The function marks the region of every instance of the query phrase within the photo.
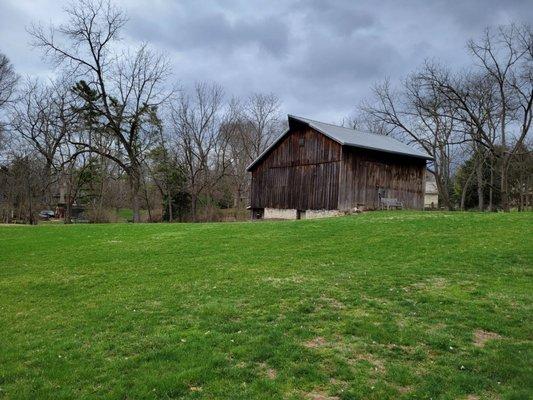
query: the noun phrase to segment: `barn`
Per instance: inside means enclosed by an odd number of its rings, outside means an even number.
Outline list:
[[[246,168],[252,174],[250,206],[253,218],[306,218],[329,215],[354,209],[377,209],[387,205],[413,209],[423,209],[424,197],[426,162],[431,157],[389,136],[364,133],[351,129],[296,116],[288,115],[288,129]]]

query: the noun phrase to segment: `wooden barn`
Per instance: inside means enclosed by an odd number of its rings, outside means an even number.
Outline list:
[[[398,207],[423,210],[426,163],[431,157],[391,137],[360,132],[347,128],[290,115],[288,115],[289,128],[272,143],[248,168],[252,175],[250,206],[253,218],[307,218],[338,213],[356,208],[371,209]]]

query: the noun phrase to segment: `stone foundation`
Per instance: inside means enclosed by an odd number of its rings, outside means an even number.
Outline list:
[[[266,219],[297,219],[297,210],[295,209],[281,209],[269,208],[265,208],[263,218]]]
[[[299,219],[313,219],[339,216],[348,214],[347,213],[339,210],[311,210],[299,211],[295,209],[287,209],[265,208],[263,215],[263,219],[284,219],[288,220]]]
[[[345,215],[345,213],[341,211],[337,210],[306,210],[305,213],[302,213],[302,219],[315,219],[320,218],[335,217],[343,215]]]

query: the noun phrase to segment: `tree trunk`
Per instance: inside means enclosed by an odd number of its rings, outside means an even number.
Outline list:
[[[507,167],[508,162],[507,157],[504,157],[502,161],[501,176],[500,192],[501,198],[501,207],[504,212],[509,212],[508,184]]]
[[[239,202],[240,191],[238,185],[237,186],[234,193],[234,197],[233,208],[236,210],[238,208]]]
[[[143,189],[145,200],[146,205],[148,213],[148,218],[149,222],[153,222],[152,219],[152,215],[150,203],[149,198],[148,190],[146,184],[146,183],[143,179]]]
[[[28,175],[26,178],[27,184],[28,201],[29,215],[29,221],[30,225],[35,225],[36,223],[33,213],[32,194],[31,186]]]
[[[133,222],[136,223],[140,222],[140,185],[141,187],[140,180],[140,173],[135,169],[129,172],[129,176],[131,193],[131,197],[133,214]]]
[[[196,193],[193,192],[191,195],[191,213],[192,221],[195,222],[196,222],[197,218],[197,197]]]
[[[173,215],[172,198],[171,193],[169,190],[167,195],[168,207],[168,213],[169,217],[168,218],[169,222],[173,222]]]
[[[447,182],[444,177],[440,172],[439,168],[435,168],[434,174],[439,198],[439,203],[441,203],[448,211],[452,210],[452,206],[451,201],[449,194],[448,186]],[[439,207],[439,204],[436,205]]]
[[[474,174],[474,170],[472,170],[472,171],[467,178],[467,179],[462,189],[461,196],[461,200],[460,207],[461,211],[464,211],[465,209],[466,196],[468,188],[472,179]]]
[[[42,192],[45,204],[46,204],[47,208],[52,208],[52,197],[53,199],[51,183],[52,179],[52,163],[49,161],[47,161],[45,166],[44,175],[45,182],[44,183],[44,187],[42,188]]]
[[[64,219],[64,224],[71,224],[72,206],[72,201],[70,197],[70,195],[66,202],[65,212]]]
[[[489,192],[489,198],[488,211],[491,212],[493,211],[493,196],[494,176],[494,170],[493,159],[491,156],[490,167],[490,173]]]
[[[479,211],[484,211],[484,197],[483,166],[483,161],[482,156],[480,153],[479,156],[476,167],[477,181],[478,207]]]
[[[530,209],[531,203],[531,197],[529,189],[531,186],[531,178],[529,175],[526,180],[526,186],[525,190],[526,192],[526,197],[524,205],[526,210]]]

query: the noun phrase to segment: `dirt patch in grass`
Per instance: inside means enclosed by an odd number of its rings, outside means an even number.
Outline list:
[[[306,399],[313,400],[339,400],[341,399],[337,396],[329,396],[329,395],[319,391],[313,391],[315,392],[308,393],[305,397]]]
[[[372,366],[374,371],[379,373],[381,374],[385,372],[385,367],[383,361],[377,358],[370,354],[366,353],[364,354],[359,354],[357,355],[351,359],[352,363],[357,363],[361,361],[365,361],[371,364]]]
[[[306,278],[298,275],[293,275],[295,276],[283,277],[285,278],[271,277],[267,277],[263,279],[263,281],[270,284],[275,287],[281,287],[287,285],[295,285],[293,284],[299,285],[308,281]]]
[[[413,388],[410,386],[401,386],[397,388],[397,389],[400,394],[404,394],[409,393],[413,391]]]
[[[477,347],[484,347],[487,342],[491,340],[497,340],[502,338],[502,336],[494,332],[487,331],[479,329],[474,332],[474,345]]]
[[[339,310],[344,309],[347,307],[343,303],[338,300],[334,298],[324,296],[320,296],[320,301],[330,308],[332,309]]]
[[[405,345],[400,345],[395,343],[392,343],[382,346],[389,350],[401,352],[405,354],[412,354],[415,350],[415,348],[411,346]]]
[[[483,398],[484,399],[497,400],[501,400],[501,396],[495,393],[491,392],[482,392],[480,395],[472,394],[467,395],[464,399],[469,400],[479,400]]]
[[[374,371],[380,374],[384,373],[386,370],[384,363],[382,360],[369,353],[357,350],[349,344],[344,341],[342,337],[337,336],[333,341],[329,342],[321,336],[318,336],[304,343],[304,346],[311,349],[326,348],[334,350],[346,360],[349,364],[355,365],[363,361],[371,364]],[[404,346],[408,349],[411,350],[408,346]]]
[[[330,384],[337,387],[344,389],[348,387],[349,385],[349,383],[343,380],[340,380],[335,378],[331,378],[330,380]]]
[[[304,346],[308,348],[318,348],[323,347],[327,345],[327,341],[322,337],[317,337],[315,338],[310,340],[304,343]]]
[[[277,377],[277,373],[275,369],[269,368],[265,371],[267,378],[271,379],[275,379]]]
[[[438,290],[446,288],[448,285],[447,279],[440,277],[435,277],[437,278],[432,278],[419,282],[411,284],[404,288],[405,291],[414,290]]]
[[[271,368],[265,363],[260,363],[259,366],[262,374],[268,378],[268,379],[272,380],[276,379],[277,375],[277,371],[275,369]]]

